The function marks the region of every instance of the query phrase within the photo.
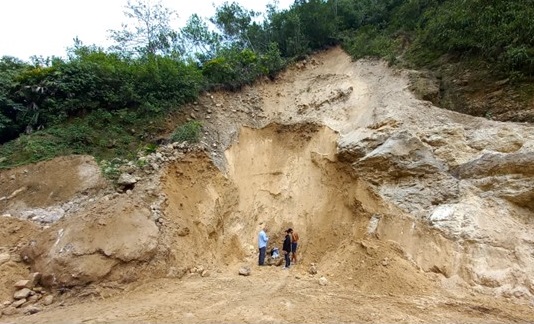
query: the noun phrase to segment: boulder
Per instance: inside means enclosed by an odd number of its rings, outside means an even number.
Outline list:
[[[117,184],[121,186],[130,186],[135,184],[136,182],[137,184],[137,179],[135,176],[128,173],[122,173],[117,181]]]
[[[251,270],[250,267],[246,266],[239,268],[239,275],[245,276],[249,276],[251,274]]]
[[[51,305],[54,301],[54,296],[52,295],[46,295],[46,296],[42,298],[42,303],[44,306],[48,306]]]
[[[32,281],[28,280],[20,280],[16,282],[14,286],[15,288],[20,289],[25,288],[32,289],[35,285]]]
[[[445,171],[448,167],[437,160],[434,155],[431,149],[427,146],[417,137],[406,131],[402,131],[394,134],[390,137],[381,145],[353,164],[353,168],[360,174],[371,179],[384,178],[400,178],[410,176],[415,176],[432,174]]]
[[[0,253],[0,266],[5,263],[9,261],[10,259],[11,258],[9,253]]]
[[[27,288],[23,288],[15,292],[13,297],[17,300],[22,299],[24,299],[28,297],[32,292],[31,290]]]

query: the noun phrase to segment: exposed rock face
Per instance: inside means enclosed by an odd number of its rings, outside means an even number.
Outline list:
[[[456,171],[459,178],[464,179],[494,177],[510,175],[520,175],[526,177],[532,177],[534,174],[534,152],[528,152],[526,153],[492,154],[490,153],[485,154],[479,158],[473,160],[459,166]]]
[[[461,165],[455,170],[457,176],[461,179],[465,179],[475,186],[482,190],[486,196],[492,196],[504,199],[514,204],[528,209],[534,211],[534,152],[527,152],[525,153],[487,153],[476,159]]]
[[[35,239],[22,253],[24,259],[31,263],[34,269],[53,278],[49,285],[55,285],[70,286],[97,281],[108,275],[117,264],[125,262],[138,261],[149,261],[153,256],[157,246],[158,228],[151,218],[151,211],[139,203],[124,197],[119,197],[112,199],[103,199],[100,205],[94,207],[86,213],[55,224],[43,232],[41,236]]]
[[[424,129],[400,119],[394,124],[399,125],[398,129],[369,127],[351,132],[340,140],[338,148],[340,158],[350,163],[356,176],[369,181],[384,198],[415,218],[411,225],[394,227],[390,218],[379,219],[376,231],[381,237],[395,240],[407,246],[406,250],[425,270],[443,273],[446,277],[459,276],[469,283],[483,290],[488,289],[503,295],[520,297],[534,294],[534,287],[529,279],[534,273],[532,226],[530,219],[534,209],[534,168],[533,127],[488,122],[465,116],[462,123],[458,122],[456,116],[447,112],[441,112],[444,116],[437,128],[431,127]],[[434,252],[450,256],[440,261],[436,258],[428,264],[420,250],[409,246],[408,236],[394,232],[413,232],[409,227],[417,227],[418,220],[428,224],[441,232],[445,239]],[[422,239],[420,244],[429,244],[428,239]]]
[[[359,170],[360,173],[365,173],[367,177],[376,174],[382,179],[387,178],[394,179],[406,177],[421,176],[429,174],[433,174],[445,171],[446,166],[437,160],[428,146],[424,145],[420,139],[406,131],[393,133],[386,141],[357,161],[353,165],[354,168]]]
[[[104,279],[135,280],[140,268],[152,262],[160,264],[152,275],[182,277],[190,264],[204,261],[208,264],[239,264],[248,256],[245,247],[255,241],[258,221],[264,221],[272,228],[298,227],[302,238],[302,250],[320,262],[321,271],[348,264],[344,271],[355,271],[350,262],[355,255],[376,256],[379,249],[354,243],[368,237],[395,245],[395,253],[375,260],[380,270],[393,272],[391,278],[400,282],[420,281],[415,272],[405,276],[391,270],[399,260],[415,269],[442,274],[445,281],[460,281],[482,291],[504,296],[527,297],[534,295],[534,203],[534,126],[493,122],[435,108],[429,101],[421,101],[408,91],[410,85],[406,73],[389,69],[383,62],[354,62],[337,48],[302,70],[298,77],[260,85],[252,93],[234,94],[217,93],[202,100],[210,119],[205,119],[202,157],[180,150],[181,144],[167,145],[148,157],[139,157],[140,169],[136,171],[133,163],[124,168],[120,185],[135,187],[128,195],[94,195],[83,209],[68,204],[67,200],[98,188],[100,176],[93,161],[84,161],[85,168],[75,168],[83,186],[63,192],[60,182],[36,191],[36,181],[24,181],[16,186],[13,178],[27,179],[23,168],[1,175],[0,204],[2,213],[46,224],[47,228],[30,242],[22,254],[23,259],[43,275],[42,282],[48,285],[80,285]],[[52,216],[36,210],[40,207],[61,206]],[[431,88],[426,98],[434,100],[436,90]],[[131,264],[133,279],[128,276],[125,263]],[[332,232],[336,232],[336,247],[331,246]],[[337,263],[328,263],[339,255],[344,259]],[[139,173],[153,180],[148,185]],[[412,284],[397,288],[403,291]]]

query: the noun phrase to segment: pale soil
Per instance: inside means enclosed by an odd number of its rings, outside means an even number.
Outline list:
[[[12,260],[0,266],[0,302],[10,299],[14,283],[36,268],[59,272],[57,277],[65,282],[82,267],[85,272],[75,283],[95,281],[87,286],[54,290],[55,302],[37,314],[0,317],[0,322],[11,323],[527,323],[534,322],[534,307],[530,300],[481,295],[457,277],[445,278],[438,269],[427,268],[450,256],[449,242],[435,231],[425,227],[383,200],[370,189],[368,184],[350,175],[350,166],[336,160],[336,143],[339,137],[359,126],[373,124],[375,116],[397,108],[388,99],[406,104],[415,99],[405,91],[408,85],[377,62],[354,63],[338,48],[317,56],[305,66],[295,67],[283,73],[275,83],[264,82],[235,94],[221,92],[203,97],[198,106],[218,111],[204,121],[207,154],[190,154],[163,167],[157,178],[139,182],[132,193],[102,198],[105,192],[93,166],[84,158],[68,158],[0,173],[0,196],[9,196],[21,188],[26,188],[4,202],[1,209],[13,211],[68,202],[73,195],[95,197],[95,204],[84,200],[80,210],[46,229],[9,217],[0,217],[0,248],[12,255]],[[298,264],[287,271],[275,266],[258,267],[255,240],[261,223],[267,224],[271,247],[281,245],[284,230],[289,226],[298,230],[301,240]],[[51,266],[45,257],[29,266],[16,257],[31,239],[41,247],[32,252],[45,255],[48,248],[64,244],[55,236],[64,229],[62,240],[74,246],[75,255]],[[368,231],[370,219],[379,213],[390,225],[386,229],[396,242],[382,239]],[[162,220],[155,226],[148,210],[161,190],[163,194]],[[412,123],[431,122],[438,118],[430,113],[409,119]],[[241,266],[251,266],[251,276],[237,275]],[[419,250],[417,264],[406,251]],[[308,274],[311,263],[317,264],[317,275]],[[193,111],[193,106],[178,118],[183,119]]]
[[[111,297],[97,293],[85,299],[67,299],[61,306],[57,304],[39,314],[9,319],[17,323],[533,323],[534,315],[531,307],[488,298],[458,298],[442,292],[431,291],[418,295],[369,293],[361,290],[353,281],[342,276],[327,276],[328,282],[326,286],[321,286],[317,277],[305,273],[303,266],[298,265],[288,271],[277,267],[252,268],[253,273],[250,277],[237,276],[237,268],[231,267],[221,273],[215,273],[203,278],[198,275],[190,275],[181,279],[160,279],[129,287],[126,291]]]

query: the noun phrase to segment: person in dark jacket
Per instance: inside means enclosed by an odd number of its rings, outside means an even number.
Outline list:
[[[283,244],[283,251],[285,259],[285,265],[284,269],[288,269],[290,267],[290,263],[291,243],[291,237],[292,229],[290,228],[286,230],[286,235]]]

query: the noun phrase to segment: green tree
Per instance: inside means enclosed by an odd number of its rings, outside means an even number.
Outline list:
[[[280,12],[274,13],[271,16],[271,21],[269,29],[273,41],[277,43],[283,57],[293,57],[305,54],[309,51],[309,43],[304,32],[303,24],[298,14],[295,10],[288,10]]]
[[[216,8],[215,15],[210,20],[222,33],[223,39],[225,42],[230,43],[234,46],[238,46],[242,48],[249,48],[255,51],[254,47],[249,36],[249,29],[254,18],[255,18],[260,14],[252,10],[247,10],[235,2],[230,3],[226,2]]]
[[[199,58],[202,62],[213,58],[221,46],[221,36],[214,31],[210,30],[206,22],[196,14],[193,14],[188,20],[185,26],[181,29],[180,33],[184,48],[185,48],[185,53],[190,53],[189,56]]]
[[[111,49],[128,56],[135,55],[141,56],[161,54],[166,55],[180,55],[183,51],[179,38],[179,34],[171,27],[171,23],[178,17],[176,12],[167,8],[162,5],[160,0],[154,3],[150,0],[128,0],[124,10],[124,14],[131,24],[123,23],[121,30],[109,30],[109,37],[117,43]]]
[[[296,0],[293,9],[298,15],[302,32],[305,36],[309,44],[312,49],[320,49],[327,45],[331,45],[336,43],[336,20],[335,16],[336,2],[329,2],[321,0]]]
[[[24,106],[20,103],[14,100],[13,93],[18,87],[19,83],[17,80],[18,75],[23,71],[30,68],[29,65],[13,57],[4,56],[0,60],[0,144],[2,144],[17,137],[25,125],[21,124],[17,117],[20,111],[24,110]]]

